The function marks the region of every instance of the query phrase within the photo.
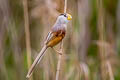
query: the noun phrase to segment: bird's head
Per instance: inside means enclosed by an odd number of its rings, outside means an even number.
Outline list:
[[[67,24],[72,18],[72,16],[71,15],[67,13],[62,13],[64,14],[60,14],[57,19],[61,24]]]

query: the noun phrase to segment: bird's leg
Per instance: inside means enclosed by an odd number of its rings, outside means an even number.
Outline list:
[[[57,53],[61,55],[62,55],[62,49],[58,50],[57,50],[53,47],[51,48]]]

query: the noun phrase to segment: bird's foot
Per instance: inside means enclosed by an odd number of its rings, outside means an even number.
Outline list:
[[[59,50],[59,51],[53,48],[54,51],[60,55],[62,55],[62,49]]]

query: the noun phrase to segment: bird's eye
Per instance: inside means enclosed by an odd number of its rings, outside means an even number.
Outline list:
[[[64,16],[65,17],[67,17],[65,13]]]

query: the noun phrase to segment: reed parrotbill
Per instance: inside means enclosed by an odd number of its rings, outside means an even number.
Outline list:
[[[32,74],[33,71],[35,67],[40,61],[44,55],[47,48],[52,47],[52,48],[57,44],[61,42],[65,35],[66,34],[67,24],[72,18],[72,16],[71,15],[67,13],[62,13],[64,14],[61,14],[58,16],[56,21],[51,30],[48,34],[46,38],[45,43],[42,49],[34,61],[28,72],[27,76],[25,77],[29,78]]]

